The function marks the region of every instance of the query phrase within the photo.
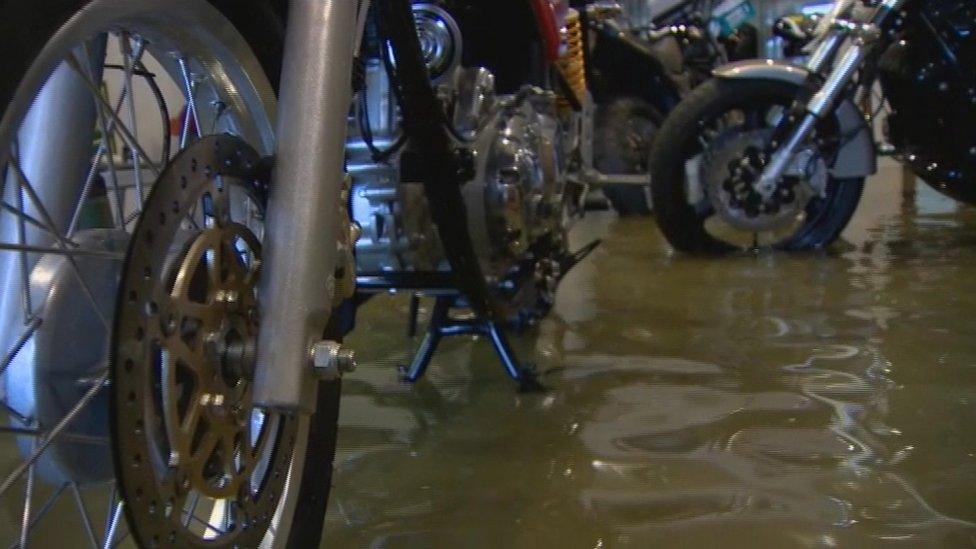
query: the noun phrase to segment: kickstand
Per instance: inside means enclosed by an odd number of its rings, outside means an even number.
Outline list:
[[[489,339],[508,375],[519,383],[521,392],[532,392],[544,390],[533,370],[522,366],[516,357],[503,328],[495,322],[479,318],[460,320],[451,318],[450,311],[457,301],[457,296],[437,296],[426,334],[409,368],[405,371],[403,379],[408,382],[417,382],[425,373],[443,337],[467,335],[480,335]],[[411,317],[413,318],[413,305],[412,301],[411,306]],[[411,325],[415,327],[415,321],[411,320]]]

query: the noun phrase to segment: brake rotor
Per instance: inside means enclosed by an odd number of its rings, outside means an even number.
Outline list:
[[[113,353],[112,412],[117,475],[131,529],[143,545],[170,544],[181,546],[257,546],[265,533],[284,490],[297,422],[280,414],[254,408],[250,395],[258,324],[256,289],[260,273],[267,170],[261,169],[257,152],[231,135],[204,138],[178,155],[162,174],[144,208],[123,272]],[[202,504],[207,516],[195,516]]]
[[[716,213],[729,225],[739,230],[754,233],[783,231],[795,227],[804,221],[806,208],[812,198],[823,193],[827,183],[827,169],[822,159],[812,151],[800,151],[771,197],[764,197],[754,189],[769,159],[765,150],[773,129],[744,131],[738,128],[733,128],[717,137],[708,147],[701,170],[707,196]]]

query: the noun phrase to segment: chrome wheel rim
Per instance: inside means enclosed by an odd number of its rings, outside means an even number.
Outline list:
[[[108,366],[107,352],[114,314],[114,289],[121,274],[125,248],[157,179],[176,152],[206,135],[228,133],[241,137],[263,156],[274,151],[275,100],[266,76],[241,36],[220,13],[203,0],[94,0],[57,31],[34,61],[0,119],[0,183],[3,187],[0,220],[0,269],[7,291],[0,303],[0,376],[0,452],[0,496],[18,516],[0,522],[0,540],[23,546],[62,541],[99,547],[132,544],[123,515],[127,507],[115,487],[106,417],[108,387],[113,382]],[[89,146],[80,148],[77,177],[47,178],[38,157],[57,167],[60,151],[33,151],[37,138],[57,132],[84,134]],[[77,127],[38,124],[65,80],[90,111],[88,122]],[[73,354],[90,358],[59,373],[36,367],[42,359],[69,357]],[[300,471],[306,419],[301,419],[295,442],[293,468]],[[72,333],[63,318],[77,318],[87,325],[88,340]],[[286,534],[288,512],[278,512],[272,530]],[[73,468],[71,455],[88,457],[87,462]],[[261,544],[270,545],[286,536],[266,536]],[[53,514],[65,528],[50,529]],[[295,505],[280,493],[286,510]]]

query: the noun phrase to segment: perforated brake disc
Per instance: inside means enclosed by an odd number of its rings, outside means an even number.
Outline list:
[[[258,325],[255,291],[260,274],[266,180],[257,153],[242,141],[229,135],[204,138],[180,153],[166,169],[153,190],[133,236],[122,277],[112,357],[112,417],[117,476],[131,530],[142,545],[257,547],[268,527],[283,492],[296,431],[296,420],[252,406],[251,390]]]
[[[766,161],[762,156],[772,129],[745,131],[734,129],[719,135],[710,146],[701,168],[706,193],[714,209],[725,222],[739,230],[749,232],[780,231],[793,227],[802,222],[806,207],[810,200],[825,189],[827,171],[822,159],[805,151],[798,155],[772,197],[764,200],[754,189],[754,184],[760,177]]]

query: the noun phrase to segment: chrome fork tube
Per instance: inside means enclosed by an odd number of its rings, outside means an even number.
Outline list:
[[[828,115],[834,107],[870,52],[882,38],[888,19],[895,16],[899,10],[905,6],[907,0],[883,0],[876,10],[870,22],[863,24],[848,25],[848,32],[854,34],[854,42],[834,68],[822,87],[807,105],[807,113],[801,123],[792,133],[786,143],[775,152],[757,184],[757,191],[768,199],[776,189],[778,182],[788,168],[800,146],[812,133],[818,120]],[[826,43],[821,45],[820,54],[810,64],[825,64],[830,60],[828,48],[836,48],[838,44]]]
[[[320,340],[331,314],[337,262],[338,220],[336,216],[343,178],[347,115],[351,104],[353,59],[355,53],[358,3],[351,0],[291,0],[280,96],[277,160],[269,201],[263,278],[259,290],[261,316],[254,393],[255,405],[311,413],[315,395],[309,356],[313,342]]]
[[[807,105],[807,112],[799,126],[791,134],[787,141],[773,155],[763,172],[755,189],[765,198],[771,197],[776,190],[778,183],[788,168],[803,142],[812,134],[818,120],[827,116],[861,65],[872,44],[859,41],[850,47],[834,69],[823,86]]]
[[[861,65],[870,46],[863,44],[854,44],[847,52],[831,73],[822,87],[807,104],[807,112],[799,126],[790,135],[789,139],[774,153],[756,186],[756,190],[765,198],[771,197],[776,190],[777,186],[803,142],[811,135],[819,120],[828,115]]]
[[[827,68],[829,62],[833,60],[843,43],[845,38],[843,34],[835,31],[831,31],[813,52],[806,64],[806,69],[812,73],[818,74]]]
[[[807,105],[808,112],[820,118],[826,115],[836,102],[846,87],[851,81],[865,59],[870,46],[858,43],[851,46],[832,72],[823,86],[814,96]]]

